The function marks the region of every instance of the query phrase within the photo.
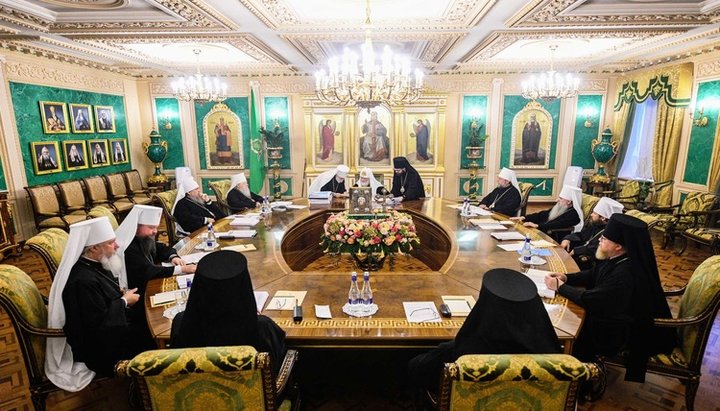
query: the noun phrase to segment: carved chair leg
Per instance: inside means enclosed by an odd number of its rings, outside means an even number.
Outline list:
[[[685,382],[686,390],[685,396],[686,404],[686,411],[694,411],[694,402],[697,391],[699,387],[699,377],[695,377],[690,379]]]
[[[682,244],[681,248],[675,254],[679,256],[682,255],[686,249],[688,245],[689,241],[686,237],[683,236],[682,239]]]

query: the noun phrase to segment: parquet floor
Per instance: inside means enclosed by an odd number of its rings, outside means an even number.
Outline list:
[[[301,353],[297,376],[303,390],[303,408],[310,410],[396,410],[411,409],[411,403],[401,382],[407,361],[414,353],[405,351],[355,352],[351,354],[320,350]],[[607,393],[600,401],[580,406],[579,410],[684,410],[684,387],[676,380],[650,375],[644,384],[625,382],[623,370],[609,368]],[[14,331],[7,315],[4,311],[0,313],[0,411],[32,410],[23,361]],[[79,393],[59,393],[51,395],[47,402],[47,410],[130,410],[127,400],[127,381],[116,379],[91,386]],[[720,322],[716,319],[704,359],[703,374],[695,405],[697,410],[720,410],[720,349],[718,345]],[[681,258],[669,250],[660,250],[656,245],[655,249],[664,286],[670,288],[684,284],[698,264],[711,255],[709,249],[690,247]],[[31,276],[45,295],[49,292],[50,280],[42,260],[31,251],[24,251],[20,257],[10,257],[1,263],[17,265]],[[359,370],[357,374],[346,372],[355,367]],[[412,265],[412,260],[398,263]],[[654,238],[655,244],[660,244],[660,238]],[[677,310],[677,300],[671,305]],[[319,368],[312,364],[323,364]],[[319,260],[318,265],[326,264]]]

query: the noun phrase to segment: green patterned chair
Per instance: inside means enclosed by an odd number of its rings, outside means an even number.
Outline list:
[[[641,182],[637,180],[629,180],[623,185],[621,189],[614,191],[608,191],[602,192],[605,196],[609,196],[622,204],[626,210],[630,210],[638,208],[638,203],[644,199],[640,199],[641,191]]]
[[[648,227],[661,232],[664,237],[664,241],[663,248],[674,241],[675,237],[685,231],[692,228],[699,228],[705,226],[706,222],[711,221],[707,217],[717,205],[718,196],[705,192],[690,192],[683,202],[669,207],[662,208],[656,207],[647,212],[636,210],[629,211],[628,214],[638,218],[647,223]]]
[[[24,187],[28,194],[33,211],[36,227],[40,231],[53,227],[65,230],[69,230],[69,225],[88,219],[84,211],[80,214],[65,214],[62,209],[56,192],[53,185],[40,185],[42,186]]]
[[[29,381],[29,390],[35,410],[45,410],[46,406],[45,401],[48,394],[60,390],[46,378],[44,370],[46,337],[63,337],[63,329],[46,329],[48,312],[43,298],[33,280],[25,273],[17,267],[8,265],[0,265],[0,307],[7,312],[17,335]]]
[[[91,218],[96,218],[104,216],[108,218],[114,230],[118,228],[118,222],[115,216],[112,211],[108,208],[104,206],[96,206],[91,209],[89,213],[88,213]]]
[[[175,221],[172,213],[172,209],[174,205],[177,194],[177,189],[157,193],[153,195],[153,203],[159,206],[163,209],[163,218],[167,232],[168,239],[170,245],[177,243],[178,237],[176,232]]]
[[[516,215],[519,216],[524,216],[526,213],[527,204],[531,193],[535,186],[534,184],[530,183],[523,182],[519,182],[518,185],[519,185],[521,201],[518,207]]]
[[[231,181],[228,179],[223,180],[210,181],[209,186],[213,191],[216,197],[216,200],[226,214],[233,214],[233,213],[226,201],[226,194],[230,189],[230,185]]]
[[[673,349],[671,354],[660,354],[649,358],[647,372],[669,377],[678,378],[686,387],[685,397],[686,401],[686,409],[690,411],[694,410],[694,399],[700,382],[701,368],[706,347],[716,315],[720,306],[720,256],[712,256],[698,266],[685,287],[676,291],[666,291],[665,296],[671,296],[682,295],[679,308],[678,317],[673,319],[655,319],[655,326],[677,328],[679,345]],[[625,360],[621,357],[606,359],[609,364],[623,366]]]
[[[129,360],[120,361],[115,367],[116,375],[135,378],[141,393],[145,410],[165,410],[170,411],[193,410],[283,410],[290,409],[290,400],[285,400],[280,405],[276,403],[282,396],[298,354],[293,350],[288,351],[277,379],[273,381],[269,353],[258,353],[252,346],[233,346],[229,347],[217,347],[153,350],[142,353]]]
[[[582,382],[599,379],[601,371],[595,364],[583,363],[570,355],[562,354],[502,354],[498,355],[462,355],[456,362],[445,364],[441,382],[437,409],[441,411],[458,410],[574,410],[577,402],[578,385]]]
[[[582,203],[581,207],[583,212],[584,221],[589,221],[591,217],[590,217],[595,207],[601,198],[594,196],[582,193]]]
[[[46,264],[51,279],[53,279],[58,268],[69,236],[67,232],[58,228],[50,228],[37,234],[29,239],[25,243],[25,248],[30,249],[38,253]]]
[[[691,228],[686,230],[681,234],[686,241],[681,250],[679,250],[678,255],[681,255],[685,250],[689,241],[698,243],[709,246],[713,254],[720,254],[720,228],[708,228],[702,227],[700,228]]]
[[[674,180],[668,180],[666,181],[653,183],[651,187],[651,198],[649,204],[652,207],[667,207],[672,205],[674,182]]]

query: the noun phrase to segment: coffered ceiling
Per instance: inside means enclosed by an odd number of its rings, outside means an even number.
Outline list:
[[[160,77],[192,73],[198,64],[203,72],[234,76],[265,75],[312,75],[329,56],[341,54],[344,47],[357,48],[366,36],[364,0],[0,0],[0,47],[140,77]],[[377,51],[386,45],[407,55],[427,73],[501,73],[533,71],[549,68],[552,59],[557,70],[569,69],[582,72],[622,72],[720,49],[720,0],[403,0],[371,0],[371,35]],[[551,58],[550,45],[558,46]],[[198,58],[193,50],[201,50]]]

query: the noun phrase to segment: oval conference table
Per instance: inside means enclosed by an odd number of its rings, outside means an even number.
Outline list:
[[[275,211],[270,219],[255,226],[258,234],[253,238],[219,240],[220,247],[252,243],[257,250],[244,252],[255,291],[268,291],[270,298],[279,290],[308,291],[303,302],[303,320],[295,324],[292,311],[264,309],[262,313],[272,318],[287,334],[286,343],[293,348],[428,348],[453,339],[464,321],[464,317],[442,318],[441,322],[410,323],[406,318],[402,302],[419,301],[432,301],[437,308],[442,302],[442,295],[471,295],[477,300],[484,272],[501,267],[524,271],[517,252],[500,249],[490,230],[481,230],[459,215],[454,202],[433,198],[401,203],[395,209],[412,215],[421,243],[411,254],[427,267],[413,270],[413,264],[396,264],[394,269],[389,269],[387,260],[384,269],[371,275],[374,301],[380,309],[373,317],[355,318],[342,312],[342,306],[346,303],[350,280],[349,269],[313,269],[312,263],[324,255],[319,243],[325,221],[329,215],[347,209],[347,200],[336,200],[330,205]],[[543,299],[564,351],[569,354],[582,322],[584,311],[578,306],[559,295],[552,299]],[[171,321],[163,316],[163,311],[170,306],[151,307],[150,295],[178,288],[173,277],[165,279],[153,279],[148,284],[145,300],[146,313],[151,333],[162,348],[169,340]],[[544,258],[548,263],[535,268],[549,271],[576,272],[577,266],[569,255],[560,247],[549,248],[552,255]],[[202,241],[203,227],[184,240],[178,254],[183,255],[199,252],[195,249]],[[534,239],[552,240],[541,232],[515,224],[506,231],[517,231]],[[330,305],[332,319],[316,319],[314,305]],[[243,228],[229,225],[233,218],[229,217],[215,223],[215,231],[220,232]],[[294,204],[308,206],[307,199],[295,199]],[[487,221],[508,219],[495,214]]]

